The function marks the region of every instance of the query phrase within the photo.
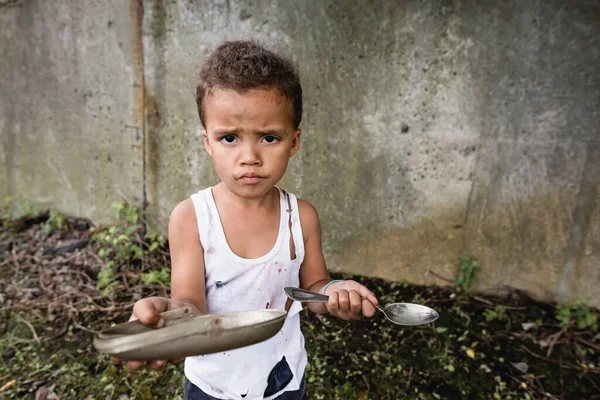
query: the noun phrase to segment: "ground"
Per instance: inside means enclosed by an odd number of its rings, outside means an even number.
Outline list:
[[[441,316],[435,323],[421,327],[402,327],[388,323],[380,313],[370,319],[348,322],[314,314],[305,309],[302,315],[302,325],[309,357],[307,376],[310,399],[600,399],[600,336],[597,325],[599,312],[582,304],[568,307],[534,301],[523,293],[507,288],[505,297],[492,297],[471,293],[452,285],[445,287],[424,287],[363,277],[335,274],[336,278],[353,278],[370,287],[383,303],[403,301],[425,304],[436,309]],[[152,295],[168,295],[169,260],[166,242],[159,235],[143,232],[140,216],[135,210],[117,206],[124,217],[123,223],[110,227],[92,227],[87,221],[65,218],[55,213],[29,212],[17,219],[0,219],[0,399],[182,399],[183,364],[170,365],[163,371],[143,370],[131,373],[92,347],[93,332],[127,320],[134,302],[139,298]]]

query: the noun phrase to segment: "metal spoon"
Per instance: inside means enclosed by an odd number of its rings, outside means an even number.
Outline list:
[[[392,303],[387,305],[383,308],[377,305],[375,307],[384,314],[389,321],[396,324],[406,326],[415,326],[430,323],[438,319],[439,315],[436,311],[426,306],[410,303]],[[329,296],[324,295],[299,288],[293,287],[286,287],[284,290],[288,297],[294,300],[305,302],[328,302]]]

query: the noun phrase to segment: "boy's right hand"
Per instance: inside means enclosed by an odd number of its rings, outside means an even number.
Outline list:
[[[160,314],[171,309],[171,303],[170,299],[161,297],[151,297],[138,300],[134,306],[132,314],[129,319],[129,321],[136,320],[140,320],[144,325],[155,328],[160,328],[164,326],[164,320]],[[150,369],[161,369],[167,362],[167,360],[156,360],[147,362]],[[128,361],[126,364],[128,369],[135,370],[140,368],[144,365],[144,361]],[[112,357],[113,361],[120,362],[116,357]]]

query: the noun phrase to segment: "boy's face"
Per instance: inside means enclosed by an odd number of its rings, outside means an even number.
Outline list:
[[[228,190],[243,197],[259,197],[265,195],[283,176],[287,168],[289,159],[299,149],[301,130],[293,127],[293,111],[291,103],[274,90],[253,90],[243,93],[228,89],[216,89],[204,99],[204,118],[206,129],[202,132],[206,151],[212,156],[216,171]]]

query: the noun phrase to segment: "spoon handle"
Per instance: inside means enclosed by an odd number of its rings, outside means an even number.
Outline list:
[[[324,295],[306,290],[300,288],[292,287],[285,287],[284,290],[288,297],[294,300],[305,302],[328,302],[329,296]]]

